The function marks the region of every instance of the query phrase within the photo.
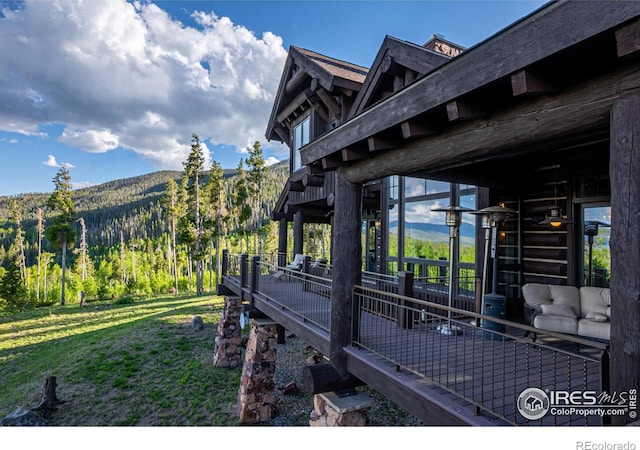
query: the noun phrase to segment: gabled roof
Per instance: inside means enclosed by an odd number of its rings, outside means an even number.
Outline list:
[[[392,94],[396,91],[423,75],[428,73],[450,60],[452,56],[448,56],[439,51],[434,51],[444,45],[451,49],[456,49],[458,54],[462,49],[458,46],[435,36],[423,46],[418,45],[389,36],[386,36],[363,85],[356,99],[349,115],[351,117],[358,114],[368,107]],[[410,77],[405,69],[409,70]]]
[[[307,88],[312,79],[329,92],[335,89],[342,89],[358,92],[364,81],[368,72],[367,68],[326,56],[303,48],[291,46],[282,75],[265,134],[268,140],[285,141],[277,115]]]

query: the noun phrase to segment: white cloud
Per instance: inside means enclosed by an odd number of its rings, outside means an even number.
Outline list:
[[[48,155],[48,159],[45,161],[43,161],[43,164],[47,166],[57,168],[64,167],[68,169],[72,169],[76,167],[73,164],[65,162],[63,163],[58,163],[54,155]]]
[[[124,0],[62,0],[38,1],[26,0],[17,11],[4,10],[0,22],[0,130],[37,136],[41,124],[64,124],[65,130],[58,140],[88,152],[106,152],[118,147],[130,149],[156,162],[159,167],[179,169],[189,150],[191,133],[197,133],[201,140],[230,145],[241,151],[247,143],[262,140],[286,55],[281,38],[268,32],[258,36],[227,18],[203,12],[193,14],[199,27],[187,27],[173,19],[156,5],[142,2],[130,3]]]
[[[280,162],[277,158],[273,157],[268,157],[265,161],[265,165],[267,166],[271,166]]]
[[[103,153],[118,147],[118,137],[109,130],[73,130],[66,128],[57,140],[68,145],[80,148],[88,152],[95,153]]]
[[[42,163],[44,164],[44,165],[55,168],[60,167],[55,158],[53,155],[48,155],[48,159]]]

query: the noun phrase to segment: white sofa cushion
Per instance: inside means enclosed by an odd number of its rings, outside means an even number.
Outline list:
[[[551,296],[554,304],[561,305],[567,305],[573,308],[577,317],[581,317],[581,308],[580,289],[574,286],[550,285]]]
[[[602,322],[598,322],[585,318],[578,321],[578,335],[593,338],[606,340],[610,340],[610,331],[611,323],[610,321]]]
[[[587,286],[580,288],[581,316],[584,317],[593,312],[607,315],[607,310],[610,305],[610,291],[608,288],[592,287]]]
[[[544,330],[546,330],[570,334],[578,334],[578,319],[565,316],[546,314],[540,314],[535,316],[534,323],[534,327]]]
[[[572,306],[564,304],[558,304],[555,302],[540,304],[542,314],[568,317],[572,318],[577,319],[578,315]]]
[[[540,304],[548,303],[552,301],[550,286],[546,284],[536,283],[526,283],[522,288],[522,293],[526,303],[533,308],[534,308],[537,313],[541,313]]]

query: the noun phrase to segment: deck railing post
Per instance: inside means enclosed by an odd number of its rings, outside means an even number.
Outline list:
[[[254,307],[254,295],[253,297],[254,292],[258,291],[259,287],[260,271],[260,256],[253,256],[251,263],[251,275],[250,292],[250,296],[249,301],[251,306]]]
[[[409,329],[413,327],[414,317],[414,303],[404,299],[400,299],[399,304],[398,313],[396,319],[398,326]],[[398,294],[405,297],[413,297],[413,286],[414,276],[413,272],[407,271],[402,271],[398,273]]]
[[[240,266],[240,277],[241,285],[240,283],[241,288],[246,287],[248,283],[248,271],[249,267],[248,262],[248,254],[243,254],[241,255]]]
[[[309,290],[309,284],[307,275],[310,273],[310,256],[306,255],[304,259],[302,265],[302,271],[301,269],[302,274],[303,290],[305,292]]]
[[[226,276],[228,272],[228,268],[229,260],[228,262],[229,257],[229,253],[228,249],[223,249],[222,252],[222,257],[221,274],[222,276]]]

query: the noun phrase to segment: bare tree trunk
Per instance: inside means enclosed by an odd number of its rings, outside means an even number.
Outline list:
[[[65,305],[65,283],[66,261],[66,257],[67,243],[65,239],[62,244],[62,257],[61,266],[62,270],[61,283],[61,305]]]

